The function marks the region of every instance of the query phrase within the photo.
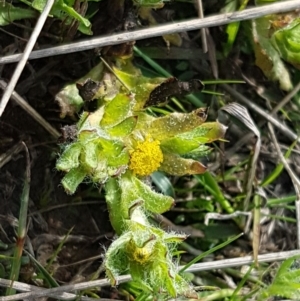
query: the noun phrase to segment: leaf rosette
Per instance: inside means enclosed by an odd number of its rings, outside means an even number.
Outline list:
[[[138,176],[146,176],[158,170],[174,175],[199,174],[205,172],[206,168],[197,160],[191,159],[207,153],[208,147],[203,144],[222,138],[226,129],[223,125],[217,122],[205,123],[208,110],[201,108],[188,113],[174,113],[161,117],[155,117],[146,113],[143,109],[151,92],[166,79],[158,78],[149,80],[141,75],[139,70],[134,68],[131,63],[125,62],[119,68],[113,67],[116,74],[123,82],[131,92],[129,92],[110,75],[108,83],[107,77],[103,76],[103,81],[99,86],[102,93],[95,93],[100,107],[94,112],[84,112],[77,125],[78,131],[76,140],[66,146],[56,165],[57,169],[67,173],[63,179],[62,184],[68,193],[74,193],[81,182],[86,178],[98,183],[104,183],[111,177],[118,176],[128,170]],[[114,96],[109,90],[114,89]]]

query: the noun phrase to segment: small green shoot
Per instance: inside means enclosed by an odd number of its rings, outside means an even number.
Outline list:
[[[48,270],[52,267],[51,266],[61,250],[62,250],[63,247],[68,238],[68,237],[73,230],[74,227],[72,227],[64,237],[61,241],[54,253],[52,255],[45,268],[47,270]]]
[[[227,37],[227,41],[225,45],[223,50],[225,57],[227,57],[231,50],[235,41],[239,30],[240,24],[240,22],[235,22],[227,25],[226,29]],[[237,11],[236,10],[237,5],[240,5],[238,9],[238,11],[241,11],[245,9],[249,1],[250,0],[243,0],[242,2],[240,1],[232,1],[227,4],[227,6],[230,6],[230,10],[233,11]]]
[[[299,255],[288,259],[283,262],[279,268],[275,277],[272,283],[260,292],[258,300],[262,301],[263,300],[267,300],[268,298],[277,296],[280,297],[295,300],[299,300],[300,296],[300,284],[299,280],[300,278],[299,259]]]

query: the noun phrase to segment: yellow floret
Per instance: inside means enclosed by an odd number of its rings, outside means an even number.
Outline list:
[[[163,160],[163,154],[160,147],[160,143],[157,139],[152,141],[148,136],[144,142],[138,142],[136,148],[130,152],[130,161],[129,168],[136,174],[142,176],[150,175],[150,174],[158,169],[161,164]]]
[[[137,247],[132,253],[133,260],[141,264],[146,264],[152,254],[150,249],[146,247],[140,248]]]

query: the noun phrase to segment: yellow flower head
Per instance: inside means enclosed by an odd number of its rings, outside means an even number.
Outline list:
[[[150,174],[158,169],[163,161],[163,154],[160,147],[160,142],[157,140],[152,140],[151,138],[147,137],[145,141],[142,142],[138,142],[136,148],[130,152],[130,159],[129,168],[136,174],[142,176],[150,175]]]
[[[138,248],[138,247],[132,252],[132,256],[133,260],[139,263],[140,264],[144,264],[148,262],[152,254],[152,250],[150,249],[146,246],[147,247]]]

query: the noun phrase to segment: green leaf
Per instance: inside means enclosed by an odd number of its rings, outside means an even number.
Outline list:
[[[224,46],[224,55],[227,57],[231,50],[236,39],[237,34],[239,30],[240,24],[240,22],[234,22],[229,24],[228,24],[226,28],[227,37],[227,41],[225,45]],[[232,9],[226,10],[226,12],[232,12],[236,10],[236,7],[238,3],[238,1],[231,1],[225,6],[229,7],[228,6]],[[240,11],[244,10],[247,5],[248,1],[249,0],[244,0],[241,4],[238,10],[239,11]]]
[[[110,208],[110,213],[114,215],[109,218],[113,219],[112,224],[118,229],[122,229],[122,224],[124,219],[129,219],[129,211],[132,206],[138,202],[142,202],[143,206],[151,212],[156,213],[162,213],[168,210],[173,206],[174,202],[173,198],[154,192],[149,186],[145,184],[130,173],[130,172],[126,172],[126,173],[120,176],[118,181],[110,179],[106,185],[106,189],[108,193],[107,197],[111,210]]]
[[[71,17],[72,17],[81,23],[85,25],[84,26],[88,27],[92,26],[91,25],[90,21],[79,14],[73,7],[68,5],[62,0],[57,0],[54,6],[61,10],[65,12]],[[73,4],[74,3],[70,4],[73,5]]]
[[[188,175],[201,174],[205,172],[206,171],[206,167],[198,161],[192,159],[188,159],[182,158],[176,154],[164,153],[164,160],[159,169],[160,170],[172,175],[179,175],[177,176]]]
[[[229,24],[228,24],[226,28],[227,37],[227,41],[225,46],[224,47],[224,55],[227,57],[232,48],[233,45],[240,27],[240,22],[234,22]]]
[[[148,133],[154,138],[158,140],[162,140],[167,139],[179,134],[193,130],[196,127],[204,123],[206,119],[207,115],[206,113],[206,109],[201,108],[196,110],[195,110],[190,113],[172,113],[166,116],[154,119],[150,124],[148,129]]]
[[[94,181],[99,181],[101,182],[107,179],[107,176],[114,176],[125,167],[126,167],[129,161],[129,155],[128,151],[120,141],[116,140],[110,140],[100,137],[93,139],[88,139],[88,136],[86,139],[82,139],[81,143],[83,151],[81,152],[80,161],[82,167],[86,170],[87,174],[91,175]],[[81,132],[81,138],[83,133],[88,135],[90,132]]]
[[[128,217],[128,208],[124,209],[123,205],[124,201],[121,198],[122,189],[121,188],[119,184],[119,181],[115,178],[110,178],[105,184],[105,186],[106,196],[105,196],[109,211],[109,215],[110,221],[113,227],[117,234],[117,235],[121,235],[121,234],[124,230],[124,218]]]
[[[125,85],[131,89],[134,89],[142,76],[141,72],[139,69],[135,68],[131,61],[132,60],[122,60],[121,58],[120,62],[122,63],[120,68],[113,66],[113,71],[120,79]]]
[[[75,168],[69,171],[64,177],[61,182],[63,186],[67,193],[71,194],[75,193],[76,190],[79,185],[84,179],[86,175],[86,173],[83,169],[79,167],[80,168]]]
[[[292,23],[285,27],[275,32],[272,37],[272,43],[279,53],[282,58],[288,62],[299,67],[300,63],[300,18],[296,18]]]
[[[164,4],[164,2],[168,2],[170,0],[133,0],[136,5],[143,6],[152,6],[156,8],[159,8],[163,6]]]
[[[131,237],[131,233],[127,232],[119,237],[119,238],[113,241],[105,255],[105,265],[107,278],[108,278],[113,286],[117,285],[116,277],[125,272],[128,270],[128,266],[127,255],[125,251],[126,244],[130,241]]]
[[[91,29],[91,25],[87,26],[85,24],[81,23],[80,22],[78,29],[80,32],[86,35],[93,35],[93,31]]]
[[[30,18],[36,18],[38,14],[34,11],[29,9],[25,9],[17,7],[14,7],[13,5],[6,1],[0,3],[0,26],[4,26],[10,24],[15,21]]]
[[[254,50],[256,58],[256,64],[263,72],[267,77],[275,81],[279,81],[281,89],[288,91],[292,89],[292,84],[289,72],[287,68],[281,58],[280,55],[269,37],[269,32],[268,32],[270,20],[267,17],[258,19],[252,21],[252,32],[254,43]]]
[[[199,147],[199,142],[195,140],[191,139],[188,139],[184,137],[180,137],[179,135],[172,138],[164,140],[161,142],[161,146],[165,153],[166,152],[175,153],[181,155],[182,155],[190,152]]]
[[[83,168],[89,173],[90,173],[95,169],[98,167],[98,158],[100,159],[98,154],[103,150],[103,148],[101,144],[98,140],[93,140],[82,145],[83,151],[80,157],[80,161]]]
[[[205,145],[201,145],[197,148],[192,150],[193,151],[188,152],[181,156],[184,158],[198,160],[198,159],[209,155],[212,150],[212,148]]]
[[[210,123],[205,123],[198,127],[190,131],[162,141],[161,145],[163,149],[172,153],[176,153],[182,155],[191,152],[199,147],[200,144],[209,143],[224,137],[225,132],[227,128],[220,123],[216,122],[212,122]]]
[[[173,197],[175,196],[175,194],[173,186],[168,177],[164,174],[161,172],[157,171],[151,174],[151,178],[152,180],[161,192],[165,195],[167,195]]]
[[[76,168],[80,165],[79,157],[82,150],[82,148],[80,144],[79,143],[75,143],[67,146],[63,153],[60,157],[56,165],[57,170],[68,171],[71,169]]]
[[[113,126],[123,121],[128,115],[130,111],[132,104],[132,100],[129,95],[126,95],[120,93],[116,95],[114,99],[109,102],[105,107],[105,112],[102,119],[100,123],[100,125],[104,127],[108,127]]]
[[[47,2],[46,0],[34,0],[31,4],[32,7],[40,12],[42,12]]]
[[[260,296],[259,300],[266,300],[267,297],[274,296],[280,296],[289,299],[295,300],[299,300],[300,296],[300,269],[296,268],[296,269],[292,266],[296,264],[297,267],[299,260],[299,256],[295,256],[288,259],[283,262],[278,270],[276,275],[271,285],[270,285],[265,289],[260,292]]]
[[[124,149],[124,144],[118,140],[112,139],[111,140],[103,138],[98,138],[97,141],[101,146],[102,147],[101,154],[98,153],[98,156],[106,158],[108,161],[112,160],[111,164],[114,166],[120,164],[114,162]]]
[[[118,77],[131,91],[131,92],[135,94],[135,111],[143,109],[144,105],[148,99],[151,92],[154,89],[166,79],[161,77],[149,78],[143,76],[140,70],[135,67],[130,60],[120,60],[122,64],[120,69],[113,66],[113,71]]]
[[[132,116],[127,118],[123,121],[111,128],[107,129],[107,131],[111,136],[118,137],[124,137],[130,134],[136,126],[138,117],[134,116]]]
[[[147,185],[142,182],[142,181],[135,177],[132,177],[132,181],[134,184],[134,188],[136,192],[136,197],[138,198],[139,197],[143,199],[145,203],[144,204],[145,208],[151,212],[160,214],[166,211],[170,210],[170,208],[174,205],[174,201],[171,197],[160,194],[154,191]]]
[[[74,1],[67,3],[62,0],[56,0],[50,12],[50,14],[58,18],[62,19],[66,17],[66,13],[69,17],[71,17],[75,19],[85,26],[86,28],[90,28],[91,24],[89,20],[80,15],[72,6],[74,5]],[[42,12],[45,6],[47,1],[45,0],[35,0],[31,3],[32,7],[40,12]]]

